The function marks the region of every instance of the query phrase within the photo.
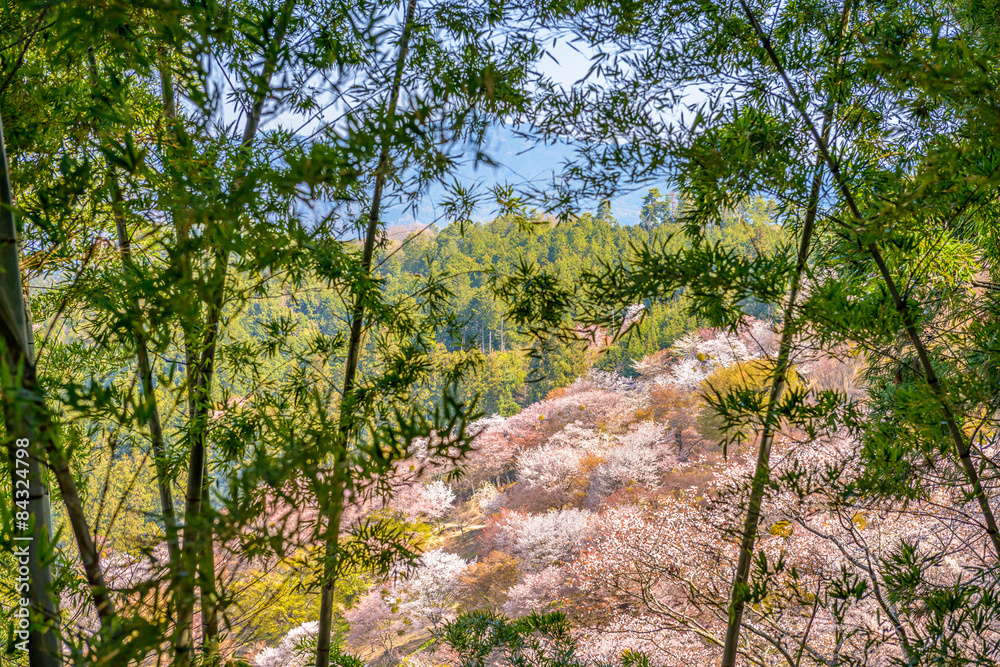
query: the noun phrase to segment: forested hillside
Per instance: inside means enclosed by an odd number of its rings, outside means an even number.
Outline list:
[[[633,381],[595,371],[510,418],[493,417],[476,422],[477,448],[463,465],[463,479],[446,487],[441,481],[396,487],[390,500],[361,507],[355,521],[369,512],[391,516],[424,535],[424,552],[413,569],[396,578],[367,581],[354,588],[352,608],[345,613],[345,644],[375,664],[402,660],[407,666],[457,663],[462,643],[456,626],[446,633],[443,622],[457,614],[502,614],[518,620],[539,611],[564,613],[574,628],[579,659],[602,664],[632,649],[663,665],[708,665],[725,628],[728,570],[735,546],[725,530],[728,496],[748,469],[745,450],[723,459],[717,438],[719,424],[698,395],[709,386],[720,391],[735,383],[754,388],[767,377],[750,371],[773,351],[778,339],[766,322],[754,321],[736,335],[707,330],[687,335],[676,346],[638,362],[639,376]],[[792,633],[801,621],[802,598],[821,577],[815,563],[846,563],[845,556],[829,548],[838,540],[850,541],[867,558],[880,551],[864,540],[898,540],[902,535],[932,539],[930,518],[902,523],[853,504],[845,506],[785,496],[766,518],[765,553],[784,559],[783,590],[770,597],[768,610],[753,609],[753,620],[778,633]],[[279,639],[280,631],[260,638],[269,645],[255,653],[257,665],[305,664],[303,655],[295,652],[293,638],[316,632],[302,600],[286,589],[271,610],[301,610],[287,617],[289,625],[304,622]],[[790,432],[775,449],[777,465],[788,467],[794,460],[816,471],[825,463],[843,466],[845,475],[854,475],[843,439],[815,440]],[[798,367],[793,386],[859,392],[859,360],[848,358],[821,357]],[[817,656],[835,655],[836,628],[825,621],[816,625],[807,648]],[[844,607],[851,615],[878,614],[871,600]],[[767,655],[766,639],[750,646]]]
[[[484,371],[467,380],[467,396],[481,395],[483,413],[511,415],[515,409],[512,402],[522,407],[545,397],[550,390],[567,385],[591,366],[635,378],[634,362],[656,351],[664,349],[697,326],[688,314],[682,289],[670,300],[634,304],[611,315],[612,326],[581,333],[581,340],[540,345],[508,320],[505,303],[493,293],[491,280],[511,275],[521,263],[539,266],[569,285],[579,280],[582,273],[627,257],[632,245],[662,241],[683,246],[679,217],[683,204],[670,194],[666,199],[655,189],[646,195],[643,225],[625,226],[617,223],[609,207],[559,223],[498,218],[486,223],[454,224],[439,232],[430,229],[386,247],[387,258],[379,269],[389,291],[412,289],[414,279],[436,271],[454,277],[448,285],[453,293],[452,304],[461,323],[461,339],[442,342],[449,351],[471,346],[488,355]],[[783,233],[770,215],[769,204],[759,197],[726,216],[708,236],[742,256],[753,257],[759,252],[771,252],[781,244]],[[750,301],[744,306],[748,314],[767,317],[768,306]],[[530,356],[533,345],[538,357]],[[628,335],[620,336],[631,325]]]
[[[564,283],[573,284],[583,273],[628,256],[630,245],[666,241],[679,246],[684,244],[678,219],[681,203],[664,201],[656,190],[646,195],[645,224],[638,226],[619,225],[609,208],[597,214],[586,213],[562,223],[497,218],[486,223],[455,224],[445,228],[388,229],[385,246],[377,256],[377,272],[388,300],[399,299],[415,291],[425,277],[435,273],[448,277],[444,284],[450,292],[449,306],[456,320],[455,333],[439,333],[437,354],[443,359],[474,349],[484,355],[483,366],[473,377],[463,378],[461,395],[466,401],[479,396],[479,409],[485,414],[512,415],[526,405],[544,398],[551,390],[568,385],[592,367],[636,378],[635,362],[668,346],[698,326],[689,315],[683,289],[666,302],[635,303],[615,315],[617,322],[610,327],[579,330],[579,340],[539,342],[508,320],[506,302],[492,289],[492,281],[510,275],[522,263],[544,267]],[[300,333],[316,330],[334,336],[346,312],[335,293],[318,281],[308,287],[284,294],[268,285],[269,295],[233,317],[227,328],[233,338],[261,342],[267,337],[260,323],[284,317],[295,323]],[[784,233],[771,218],[772,203],[759,198],[726,216],[710,236],[738,255],[748,257],[780,247]],[[769,308],[750,299],[743,307],[750,316],[768,317]],[[241,397],[246,389],[220,375],[220,384]],[[425,402],[437,394],[432,385],[424,390]],[[277,366],[287,361],[287,355],[278,355],[270,364]]]
[[[756,1],[197,0],[17,0],[0,4],[0,389],[5,456],[0,477],[0,665],[128,667],[967,667],[1000,664],[1000,236],[1000,12],[988,2]],[[477,179],[476,170],[516,156],[512,179]],[[623,225],[611,203],[642,197]]]

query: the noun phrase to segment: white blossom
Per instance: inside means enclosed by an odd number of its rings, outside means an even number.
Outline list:
[[[518,457],[517,462],[518,480],[530,488],[539,488],[549,491],[561,491],[567,485],[578,468],[582,454],[577,450],[567,446],[557,446],[545,445],[539,448],[522,452]]]
[[[674,463],[664,444],[666,426],[651,422],[641,422],[620,438],[621,445],[607,453],[605,460],[595,471],[592,486],[596,495],[600,497],[606,496],[620,489],[636,485],[640,485],[650,488],[658,487],[661,481],[660,474],[667,462]]]
[[[312,663],[315,642],[319,626],[318,622],[307,622],[289,631],[276,647],[267,647],[255,657],[255,664],[259,667],[305,667]]]
[[[418,559],[416,568],[410,577],[399,587],[406,600],[402,606],[404,610],[424,618],[436,627],[450,612],[455,603],[456,594],[460,585],[459,575],[469,564],[459,556],[439,549],[425,553]]]

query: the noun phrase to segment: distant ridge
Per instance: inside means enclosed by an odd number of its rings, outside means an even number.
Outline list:
[[[475,165],[473,155],[457,170],[454,177],[467,188],[478,183],[478,192],[482,193],[499,183],[507,183],[516,187],[528,185],[543,188],[575,153],[572,146],[562,143],[555,144],[533,143],[508,128],[499,127],[492,130],[482,148],[482,152],[495,162],[497,166],[481,163]],[[423,199],[423,203],[415,214],[400,205],[389,206],[383,209],[383,216],[392,226],[423,225],[434,223],[441,229],[452,221],[443,219],[443,212],[438,205],[444,198],[445,189],[434,185]],[[649,188],[658,186],[664,194],[671,189],[667,183],[653,183],[637,190],[611,199],[612,211],[619,224],[631,225],[639,222],[642,200]],[[480,221],[493,218],[495,212],[484,208],[473,212],[472,219]],[[596,200],[590,208],[592,213],[597,209]]]

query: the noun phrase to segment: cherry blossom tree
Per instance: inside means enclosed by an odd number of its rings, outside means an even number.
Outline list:
[[[491,483],[487,482],[477,489],[473,495],[473,501],[483,514],[487,515],[499,512],[503,494],[498,487]]]
[[[413,523],[422,520],[435,520],[443,517],[454,504],[456,497],[452,489],[441,481],[435,481],[428,484],[412,484],[405,486],[396,492],[388,503],[388,507],[397,513],[407,521]]]
[[[821,351],[804,355],[798,370],[804,377],[811,389],[818,390],[835,390],[841,392],[850,399],[859,400],[864,397],[863,373],[865,363],[864,356],[856,349],[852,349],[845,345],[830,351]]]
[[[428,509],[423,512],[430,518],[437,519],[445,515],[455,502],[456,496],[452,489],[442,481],[439,480],[423,486],[424,496],[425,500],[428,504]]]
[[[590,452],[602,453],[613,446],[613,436],[605,429],[599,430],[595,428],[586,426],[579,422],[569,424],[551,436],[547,442],[547,446],[569,448]]]
[[[255,659],[256,667],[304,667],[311,664],[315,651],[315,644],[319,626],[318,622],[308,622],[290,630],[282,639],[276,647],[269,647],[260,652]]]
[[[351,627],[345,641],[350,646],[356,648],[370,647],[374,650],[380,650],[387,656],[394,656],[395,640],[408,624],[405,618],[393,608],[396,604],[392,597],[393,591],[377,586],[361,597],[353,608],[345,612],[344,616]]]
[[[449,616],[457,603],[459,591],[462,584],[460,576],[467,567],[467,562],[459,556],[439,549],[425,553],[418,559],[416,567],[411,576],[398,586],[403,600],[401,608],[405,613],[411,614],[429,622],[435,634],[441,622]]]
[[[575,483],[581,460],[584,452],[573,447],[545,445],[539,448],[522,452],[517,458],[517,467],[518,483],[529,489],[540,490],[561,499],[566,498]]]
[[[681,634],[664,629],[658,618],[646,616],[634,616],[622,613],[613,615],[604,622],[599,632],[584,632],[579,641],[579,654],[593,664],[615,664],[618,658],[633,652],[648,656],[651,664],[659,666],[682,667],[700,667],[717,664],[718,652],[715,647],[693,633]]]
[[[637,372],[644,383],[656,383],[658,378],[662,378],[666,379],[677,360],[677,356],[669,350],[659,350],[631,363],[633,368]]]
[[[516,540],[516,536],[519,529],[528,518],[528,514],[502,507],[497,513],[487,519],[483,530],[480,534],[478,540],[478,546],[480,553],[488,553],[492,551],[498,551],[509,552]]]
[[[595,533],[586,552],[570,566],[591,599],[609,609],[601,620],[611,631],[615,631],[615,615],[612,611],[624,607],[632,610],[628,617],[656,616],[660,630],[681,636],[686,643],[692,635],[715,644],[720,626],[714,616],[703,609],[703,602],[727,598],[735,547],[718,539],[693,499],[667,497],[659,508],[653,510],[632,506],[613,507],[605,511],[595,523]]]
[[[483,546],[490,550],[504,551],[521,559],[523,568],[527,571],[537,571],[549,566],[569,561],[578,550],[589,531],[590,511],[574,509],[554,510],[540,514],[527,514],[507,510],[492,518],[482,540]]]
[[[518,414],[507,419],[501,430],[513,447],[520,449],[540,446],[568,424],[575,424],[588,428],[599,426],[606,430],[615,431],[634,414],[634,407],[623,393],[601,389],[590,380],[582,379],[569,386],[560,396],[542,401],[527,407]]]
[[[886,665],[911,663],[925,646],[953,656],[985,657],[1000,638],[988,604],[981,607],[970,601],[984,595],[988,562],[976,545],[975,502],[955,491],[943,474],[929,469],[924,480],[932,495],[902,503],[856,492],[866,482],[857,454],[860,443],[843,433],[778,439],[771,461],[774,484],[768,496],[751,577],[739,651],[749,663],[796,665],[803,663]],[[585,591],[586,609],[581,618],[591,620],[583,646],[593,659],[614,655],[627,648],[640,648],[663,666],[711,664],[720,656],[737,547],[732,538],[739,526],[739,509],[748,497],[752,465],[735,457],[714,467],[715,475],[708,491],[658,497],[652,506],[612,506],[593,519],[593,533],[585,551],[569,566]],[[968,631],[970,608],[975,618],[976,632]],[[939,644],[947,632],[948,646]]]
[[[494,416],[476,421],[469,428],[471,433],[477,434],[473,442],[473,447],[461,465],[462,475],[455,481],[459,488],[469,491],[485,484],[497,484],[500,477],[513,468],[516,450],[509,436],[508,420],[495,414]]]
[[[685,461],[697,447],[704,442],[704,437],[696,428],[699,416],[703,408],[703,402],[696,392],[679,388],[673,385],[653,384],[646,395],[646,402],[637,413],[638,418],[664,424],[672,430],[674,443],[674,456],[681,461]]]
[[[679,446],[678,429],[687,444],[700,440],[702,398],[679,378],[703,378],[756,361],[774,347],[774,332],[766,322],[753,321],[734,334],[703,330],[679,342],[675,350],[649,361],[649,375],[632,388],[611,378],[589,377],[508,419],[487,419],[479,433],[481,481],[466,490],[473,506],[488,515],[477,546],[483,556],[471,564],[441,548],[427,553],[392,586],[367,594],[348,615],[353,645],[376,646],[392,656],[396,633],[415,623],[437,635],[460,605],[517,618],[554,609],[567,610],[577,627],[581,660],[613,664],[627,651],[644,651],[658,667],[684,667],[716,663],[725,637],[742,508],[746,504],[754,468],[737,453],[722,461],[710,450]],[[957,489],[949,473],[917,458],[906,463],[920,474],[920,490],[904,500],[870,490],[884,488],[858,463],[867,445],[856,429],[786,429],[776,438],[770,460],[771,480],[763,506],[738,651],[749,665],[855,664],[874,667],[913,663],[927,646],[960,662],[969,656],[989,665],[991,647],[1000,645],[1000,620],[988,613],[994,583],[981,544],[975,504]],[[454,492],[441,482],[422,483],[412,478],[384,506],[416,521],[437,519],[455,502]],[[830,359],[815,355],[806,360],[805,372],[825,377]],[[1000,459],[992,434],[984,434],[981,452],[986,460]],[[582,482],[589,510],[568,508]],[[547,494],[546,505],[526,502],[527,493]],[[868,419],[869,406],[855,405],[855,420]]]
[[[494,610],[500,608],[507,599],[508,591],[517,584],[521,576],[519,559],[500,551],[492,551],[486,556],[478,559],[467,567],[460,577],[462,584],[463,608],[470,609],[484,608]]]
[[[507,599],[503,605],[503,612],[513,618],[518,618],[534,612],[541,613],[551,611],[561,606],[562,599],[574,589],[569,581],[570,575],[564,566],[549,566],[539,571],[527,573],[521,582],[511,587],[507,592]]]
[[[686,335],[675,343],[671,350],[680,358],[668,374],[658,374],[657,381],[663,384],[669,384],[685,390],[695,390],[714,370],[727,367],[733,364],[770,356],[776,348],[777,338],[771,326],[765,321],[750,319],[737,333],[718,330],[706,330]]]
[[[591,496],[593,502],[611,494],[620,489],[636,485],[654,488],[660,486],[663,469],[676,463],[666,439],[666,426],[646,421],[635,425],[625,434],[618,438],[619,445],[606,454],[604,462],[597,467],[593,476]]]

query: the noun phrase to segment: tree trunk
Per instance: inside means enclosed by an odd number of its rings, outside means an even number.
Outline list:
[[[42,444],[36,432],[35,415],[27,410],[14,408],[9,401],[4,401],[8,443],[8,462],[10,469],[13,501],[18,504],[16,511],[25,505],[29,515],[26,526],[19,526],[15,537],[15,553],[19,564],[26,562],[28,570],[28,598],[32,616],[28,639],[28,658],[30,667],[54,667],[61,664],[61,646],[57,635],[59,624],[58,600],[51,592],[51,573],[47,563],[43,563],[40,557],[43,550],[47,550],[50,538],[49,495],[42,476]],[[13,375],[22,363],[27,367],[34,363],[24,306],[20,274],[19,251],[12,207],[13,201],[2,123],[0,118],[0,251],[0,316],[6,352],[4,360]],[[28,440],[26,465],[17,458],[17,443],[22,437]]]
[[[331,647],[333,608],[339,541],[340,521],[343,509],[346,470],[343,464],[347,457],[350,434],[353,429],[354,392],[361,347],[366,296],[364,289],[359,289],[352,311],[350,335],[339,418],[338,438],[335,444],[333,468],[333,506],[327,526],[326,562],[322,589],[316,660],[315,667],[328,667]],[[381,199],[389,164],[389,153],[402,77],[416,6],[416,0],[408,0],[395,71],[386,114],[386,125],[375,175],[375,182],[363,250],[361,267],[363,280],[367,280],[370,274],[376,236],[379,226]]]
[[[155,391],[154,376],[146,339],[142,329],[143,317],[140,303],[135,299],[130,305],[133,311],[133,336],[136,349],[137,363],[144,400],[148,404],[149,414],[147,425],[149,430],[153,455],[170,566],[175,567],[179,551],[179,545],[171,485],[167,463],[164,438]],[[112,172],[112,186],[114,187],[115,217],[121,261],[125,272],[136,273],[131,247],[131,243],[123,213],[120,209],[121,197],[116,177]]]
[[[219,632],[219,612],[216,568],[215,570],[214,533],[210,528],[207,532],[207,543],[201,554],[201,560],[199,564],[199,582],[202,618],[204,664],[209,665],[218,664],[220,659]],[[210,507],[210,488],[211,482],[206,469],[205,478],[202,487],[202,508]]]
[[[902,319],[904,331],[916,351],[927,384],[942,410],[942,423],[945,424],[959,460],[959,466],[971,489],[971,495],[979,506],[995,557],[1000,558],[1000,534],[995,515],[990,505],[977,470],[971,459],[971,441],[965,437],[958,425],[946,394],[932,365],[929,353],[917,329],[917,321],[910,307],[902,295],[875,242],[869,242],[865,247],[876,266],[897,311]],[[780,76],[806,126],[811,132],[821,155],[855,220],[860,224],[865,221],[851,190],[841,173],[837,162],[829,151],[826,138],[817,131],[801,102],[768,38],[760,26],[745,0],[739,0],[761,44]],[[855,234],[859,233],[848,225],[849,231]]]
[[[775,434],[781,423],[776,410],[785,388],[791,363],[791,352],[795,331],[795,306],[808,259],[822,182],[822,155],[818,155],[798,250],[796,265],[789,290],[778,354],[764,420],[761,428],[756,465],[741,539],[739,558],[729,601],[727,630],[723,650],[722,667],[735,667],[740,632],[748,587],[748,581],[759,524],[761,506],[765,489],[769,481],[769,458]],[[833,118],[833,108],[829,107],[823,116],[822,134],[827,137]],[[850,0],[842,12],[841,35],[846,30],[850,17]]]
[[[169,565],[172,571],[176,567],[179,548],[177,529],[165,449],[165,443],[156,400],[152,366],[143,327],[143,314],[138,296],[129,300],[132,336],[136,352],[137,368],[144,401],[149,406],[149,416],[147,420],[156,475],[168,552]],[[128,233],[121,188],[115,168],[108,166],[107,181],[112,193],[112,211],[118,238],[119,251],[123,272],[127,275],[139,275],[134,263],[130,237]],[[93,90],[98,90],[99,82],[96,58],[92,49],[88,53]]]
[[[27,557],[30,577],[28,597],[34,610],[48,626],[46,630],[33,629],[28,660],[34,665],[55,665],[61,663],[61,651],[55,631],[59,621],[57,607],[48,590],[51,580],[50,571],[40,560],[41,550],[48,542],[48,498],[41,474],[41,463],[45,454],[57,481],[84,566],[85,574],[103,629],[111,629],[116,616],[103,575],[99,556],[87,525],[81,499],[72,476],[55,439],[55,430],[38,383],[35,366],[33,333],[28,327],[19,262],[19,247],[13,212],[13,201],[2,124],[0,119],[0,252],[0,269],[4,270],[0,283],[0,328],[6,347],[5,360],[13,374],[19,370],[24,399],[18,404],[6,404],[5,414],[9,436],[28,442],[28,505],[34,521]],[[17,481],[15,446],[9,448],[12,481]]]
[[[765,489],[769,480],[769,458],[775,434],[780,425],[776,409],[786,386],[788,372],[791,366],[791,351],[794,333],[794,307],[799,293],[801,277],[805,270],[815,218],[821,181],[820,169],[817,164],[804,225],[800,239],[796,268],[789,291],[778,355],[759,443],[758,454],[741,540],[740,552],[729,603],[728,623],[723,652],[722,667],[735,667],[739,637],[748,589],[747,585],[759,523],[761,506]]]
[[[204,515],[205,473],[208,461],[208,435],[207,430],[211,406],[211,391],[214,379],[215,359],[220,329],[221,314],[228,261],[227,253],[217,252],[214,280],[214,297],[210,306],[202,352],[197,363],[192,398],[194,413],[189,415],[189,437],[191,444],[184,519],[184,538],[181,550],[181,566],[176,589],[178,616],[178,641],[174,661],[179,665],[189,665],[192,657],[196,573],[206,565],[201,554],[211,546],[212,530]],[[203,636],[203,643],[210,648],[215,638]],[[200,580],[203,597],[206,580],[203,572]]]
[[[178,603],[175,665],[187,667],[193,662],[194,587],[197,580],[202,604],[203,633],[202,644],[205,661],[209,664],[219,663],[219,636],[218,594],[215,589],[214,532],[211,518],[205,516],[206,507],[210,510],[208,464],[209,460],[207,430],[211,410],[216,351],[218,347],[229,259],[228,253],[219,250],[215,252],[213,276],[209,285],[210,299],[204,340],[195,343],[187,334],[185,343],[189,372],[189,437],[191,444],[187,485],[183,543],[181,547],[181,568],[174,585]],[[284,43],[295,0],[286,0],[276,23],[270,51],[265,54],[259,85],[253,96],[254,102],[245,124],[241,144],[240,158],[244,163],[237,165],[237,174],[246,173],[249,149],[257,133],[264,104],[271,90],[270,81],[277,68],[281,47]],[[171,77],[164,66],[162,70],[164,112],[168,119],[174,120],[176,111]],[[178,234],[182,241],[187,232],[186,225],[178,225]],[[237,175],[233,183],[239,184],[243,179],[243,175]],[[192,346],[197,344],[200,355]]]

